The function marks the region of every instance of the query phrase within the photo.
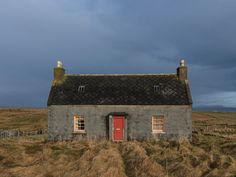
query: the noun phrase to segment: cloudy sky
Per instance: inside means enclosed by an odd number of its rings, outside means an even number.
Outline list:
[[[0,0],[0,106],[35,107],[45,107],[50,88],[53,73],[52,73],[58,59],[62,60],[67,73],[175,73],[180,58],[184,57],[189,68],[189,80],[192,91],[194,106],[213,106],[217,105],[236,108],[236,6],[235,0],[153,0],[23,0]]]

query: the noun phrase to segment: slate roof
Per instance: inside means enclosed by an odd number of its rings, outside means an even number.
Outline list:
[[[136,74],[130,75],[124,74],[112,75],[81,74],[77,75],[66,75],[65,81],[61,84],[53,84],[51,88],[50,94],[48,100],[48,105],[190,105],[192,104],[190,91],[187,83],[182,83],[178,78],[176,74]],[[84,91],[78,92],[79,86],[85,86]]]

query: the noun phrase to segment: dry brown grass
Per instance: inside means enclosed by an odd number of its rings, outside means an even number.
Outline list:
[[[14,109],[0,108],[0,129],[18,129],[22,131],[28,131],[42,129],[46,129],[47,127],[47,109]]]
[[[212,126],[216,125],[218,126],[222,126],[222,128],[225,128],[225,125],[235,125],[236,127],[236,113],[232,112],[227,113],[225,112],[194,112],[192,116],[193,120],[193,126],[205,126],[207,125]]]
[[[202,176],[217,177],[224,177],[235,176],[236,172],[236,141],[231,138],[226,138],[198,132],[194,132],[192,142],[185,141],[177,142],[158,141],[160,142],[148,141],[140,142],[136,141],[119,143],[115,143],[103,140],[101,141],[82,141],[60,142],[47,142],[47,135],[41,135],[29,137],[21,137],[17,139],[4,139],[0,140],[0,177],[78,177],[153,177],[163,176],[176,177],[198,177]],[[7,123],[1,127],[14,127],[8,119],[8,115],[10,120],[21,119],[25,117],[29,117],[30,121],[23,121],[27,129],[31,130],[36,127],[46,126],[46,110],[0,110],[0,123]],[[193,113],[193,120],[194,126],[198,125],[225,123],[224,118],[228,124],[235,124],[235,114],[217,113]],[[33,124],[36,122],[30,120],[34,118],[42,120],[41,124]],[[34,115],[42,115],[42,119],[38,118]]]
[[[95,176],[108,177],[114,177],[118,176],[122,177],[126,177],[123,161],[121,156],[115,144],[107,141],[73,142],[66,142],[46,143],[40,136],[38,140],[27,139],[30,137],[11,140],[1,140],[0,147],[1,160],[0,161],[0,176],[35,176],[39,177],[44,176],[54,176],[56,177],[61,176],[68,177],[72,176],[91,177]]]
[[[221,138],[215,139],[215,137],[195,134],[192,142],[185,141],[181,142],[168,142],[164,141],[158,142],[139,142],[135,141],[133,142],[115,143],[107,141],[89,141],[57,142],[53,143],[45,141],[45,137],[39,136],[33,139],[31,137],[15,139],[0,140],[0,176],[11,177],[13,176],[18,177],[25,176],[29,177],[33,176],[40,177],[72,177],[70,176],[92,177],[96,176],[103,177],[149,177],[168,176],[186,177],[199,176],[217,176],[221,177],[228,176],[234,176],[236,173],[236,164],[234,148],[228,148],[229,144],[236,144]],[[209,145],[204,144],[209,141]]]

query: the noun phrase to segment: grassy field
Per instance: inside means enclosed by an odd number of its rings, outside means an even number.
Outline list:
[[[116,143],[105,141],[85,141],[55,142],[57,143],[47,142],[47,135],[30,136],[13,139],[4,139],[0,140],[0,177],[61,177],[138,177],[153,177],[157,176],[182,177],[186,176],[191,177],[205,176],[212,177],[236,177],[236,141],[235,136],[236,132],[234,126],[236,123],[236,113],[193,113],[193,121],[194,131],[192,141],[171,142],[163,141],[158,142],[148,141],[139,142],[135,141],[130,142]],[[47,111],[44,109],[0,109],[0,129],[13,129],[18,128],[22,130],[33,130],[47,127]]]
[[[0,130],[3,129],[19,129],[23,131],[30,131],[40,129],[46,129],[47,127],[47,110],[45,109],[0,109]]]

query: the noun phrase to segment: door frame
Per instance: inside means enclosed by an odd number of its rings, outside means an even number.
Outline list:
[[[116,113],[111,113],[108,115],[109,123],[108,127],[109,129],[109,140],[117,142],[127,141],[127,115],[128,115],[127,113],[119,112],[114,112]],[[114,122],[113,120],[114,116],[120,116],[124,117],[124,123],[123,136],[123,140],[114,140]]]

